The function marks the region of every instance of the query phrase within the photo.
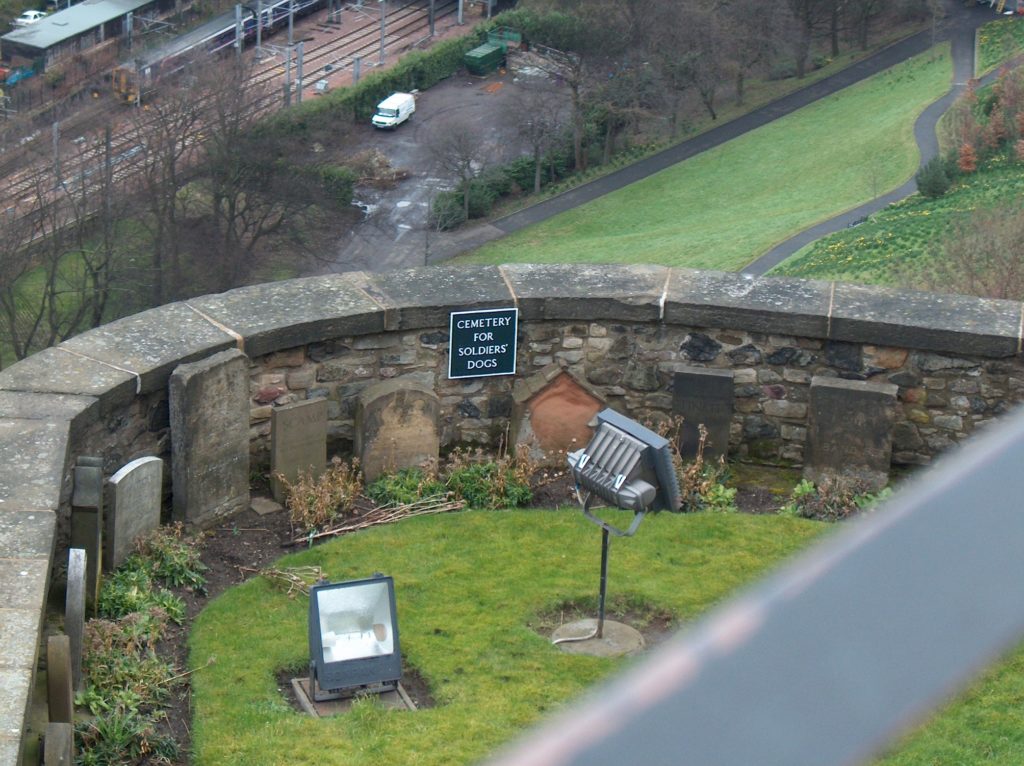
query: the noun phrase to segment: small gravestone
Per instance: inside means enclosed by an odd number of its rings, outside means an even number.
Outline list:
[[[49,722],[46,727],[44,741],[43,766],[73,766],[74,749],[73,744],[73,727],[71,723],[55,722]]]
[[[526,445],[532,459],[564,465],[564,454],[586,446],[594,434],[589,424],[597,413],[606,407],[605,403],[571,375],[552,367],[527,378],[513,391],[517,402],[514,420],[514,437],[516,445]]]
[[[827,480],[854,482],[871,491],[885,487],[888,481],[892,449],[892,436],[895,419],[897,386],[893,384],[816,377],[811,380],[808,438],[808,452],[803,473],[805,478],[817,484]]]
[[[83,549],[72,548],[69,552],[64,628],[70,642],[72,685],[75,692],[81,688],[81,671],[85,613],[85,596],[87,561],[87,554]]]
[[[71,524],[70,547],[85,550],[87,563],[85,584],[86,603],[95,611],[99,593],[103,538],[103,489],[102,458],[82,456],[77,459],[73,472],[74,481],[71,505]]]
[[[280,473],[291,483],[295,482],[301,472],[318,476],[325,470],[327,456],[326,444],[328,407],[326,398],[319,398],[274,408],[271,417],[271,468],[273,497],[279,502],[284,502],[286,492],[284,483],[277,478]]]
[[[61,723],[73,723],[73,709],[74,693],[72,683],[71,651],[69,637],[65,635],[52,635],[47,638],[47,684],[49,721]]]
[[[169,400],[172,446],[173,515],[175,520],[206,526],[217,519],[249,507],[249,360],[241,351],[231,350],[218,353],[198,362],[179,365],[172,374],[169,383]]]
[[[438,398],[432,390],[421,384],[395,379],[369,386],[360,393],[357,404],[355,424],[355,451],[367,482],[372,482],[384,472],[425,465],[438,459],[440,440],[438,423],[440,406]]]
[[[107,518],[105,564],[112,569],[118,568],[132,552],[135,540],[145,536],[159,527],[162,497],[163,469],[163,460],[151,456],[137,459],[126,464],[110,478],[111,502]]]
[[[699,426],[703,424],[708,432],[703,455],[708,459],[728,455],[730,429],[734,408],[734,375],[732,371],[691,367],[676,369],[673,378],[673,414],[684,418],[679,449],[683,458],[692,459],[696,456],[699,442]]]

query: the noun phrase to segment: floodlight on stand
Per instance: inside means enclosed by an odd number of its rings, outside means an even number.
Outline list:
[[[393,578],[376,574],[371,578],[337,583],[321,582],[311,586],[309,611],[310,695],[316,702],[350,697],[358,693],[382,693],[396,689],[401,678],[401,659]]]
[[[632,537],[646,513],[665,509],[677,512],[681,506],[681,496],[668,440],[632,420],[608,408],[597,414],[595,434],[586,448],[570,453],[567,458],[576,486],[576,492],[586,518],[602,528],[602,546],[598,620],[596,629],[591,635],[557,639],[554,644],[603,637],[607,575],[609,536]],[[595,500],[635,513],[628,529],[619,529],[595,515],[590,508]]]

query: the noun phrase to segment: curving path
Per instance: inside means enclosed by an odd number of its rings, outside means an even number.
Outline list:
[[[951,25],[949,36],[953,69],[953,83],[947,94],[924,110],[915,123],[914,134],[920,153],[919,169],[937,155],[939,150],[936,128],[939,120],[964,90],[968,81],[974,76],[975,62],[975,31],[979,25],[971,22],[980,17],[983,24],[992,17],[987,13],[983,19],[975,13],[969,15],[963,8],[957,8],[959,12]],[[912,178],[901,186],[860,206],[840,214],[807,229],[780,243],[745,267],[740,273],[751,276],[761,276],[807,245],[827,235],[862,222],[864,218],[917,191],[916,179]],[[982,78],[982,82],[989,82],[999,74],[997,69]]]
[[[959,0],[946,0],[947,16],[939,29],[923,31],[895,43],[844,70],[697,136],[603,177],[489,223],[460,230],[436,244],[430,262],[447,259],[591,201],[758,128],[833,93],[861,81],[925,51],[937,41],[950,39],[954,66],[954,83],[949,93],[924,111],[915,125],[915,134],[924,163],[938,152],[935,124],[973,75],[975,29],[995,18],[989,7],[966,6]],[[805,244],[845,226],[915,191],[915,183],[912,179],[901,187],[862,206],[821,223],[780,244],[748,265],[742,273],[754,276],[762,275]]]

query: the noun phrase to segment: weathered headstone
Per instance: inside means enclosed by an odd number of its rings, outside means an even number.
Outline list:
[[[73,471],[74,479],[71,506],[71,532],[70,547],[83,549],[86,553],[86,603],[95,611],[99,593],[102,561],[103,533],[103,486],[102,459],[97,457],[79,456]]]
[[[355,451],[367,482],[371,482],[384,472],[423,465],[438,458],[440,442],[438,421],[440,406],[437,395],[424,385],[398,378],[372,385],[361,392],[357,404],[355,423]]]
[[[85,596],[87,561],[86,551],[73,547],[69,553],[65,609],[64,628],[70,643],[72,682],[73,690],[78,691],[81,687],[81,671],[85,614]]]
[[[692,367],[676,369],[673,378],[673,414],[684,418],[679,448],[682,456],[689,460],[696,456],[699,443],[699,426],[703,424],[708,432],[704,452],[705,459],[728,455],[730,428],[734,410],[734,375],[732,371]]]
[[[71,653],[69,636],[65,635],[52,635],[47,637],[47,684],[49,721],[61,723],[73,723],[73,711],[74,693],[72,685]]]
[[[249,507],[249,393],[248,358],[236,349],[215,354],[201,361],[178,366],[172,374],[169,383],[169,402],[172,444],[173,515],[176,520],[203,525]]]
[[[326,399],[318,398],[275,408],[271,415],[271,468],[273,497],[279,502],[284,502],[286,492],[283,482],[276,478],[278,474],[282,475],[290,482],[294,482],[301,473],[311,473],[318,477],[325,469],[327,457],[326,445],[328,408]]]
[[[556,369],[547,368],[523,380],[513,393],[517,402],[514,420],[514,437],[516,445],[527,445],[531,458],[545,463],[552,462],[561,466],[564,462],[564,453],[586,446],[594,433],[589,424],[597,413],[607,405],[571,375]]]
[[[121,468],[110,478],[111,502],[107,515],[105,565],[113,569],[121,565],[132,552],[135,540],[148,534],[159,527],[162,497],[163,460],[150,456],[131,461]]]
[[[69,723],[57,722],[49,722],[45,731],[45,740],[42,766],[72,766],[74,761],[73,725]]]
[[[814,377],[811,382],[808,439],[808,452],[803,473],[805,478],[816,483],[828,480],[855,482],[866,489],[878,490],[888,482],[892,448],[892,436],[898,387],[893,384],[846,380],[834,378]]]

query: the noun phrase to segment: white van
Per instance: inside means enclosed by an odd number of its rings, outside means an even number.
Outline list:
[[[378,104],[376,111],[371,121],[376,128],[394,128],[409,119],[415,111],[415,95],[410,93],[394,93]]]

